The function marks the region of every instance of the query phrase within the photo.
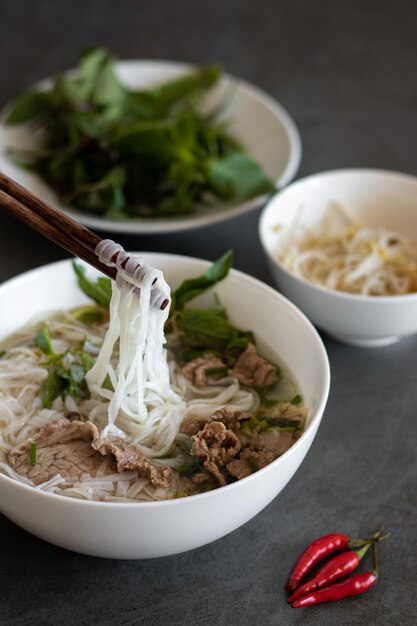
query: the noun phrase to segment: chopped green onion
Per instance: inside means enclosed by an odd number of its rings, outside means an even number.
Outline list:
[[[259,422],[259,426],[262,432],[268,429],[269,428],[269,424],[267,420],[262,420]]]
[[[201,465],[199,461],[195,460],[196,461],[189,462],[185,462],[175,468],[175,471],[180,475],[191,475],[202,471],[202,469]]]
[[[297,405],[301,404],[302,400],[302,396],[300,394],[296,394],[291,401],[291,404],[296,405]]]
[[[34,467],[36,465],[37,449],[37,444],[34,442],[32,442],[30,447],[30,451],[29,462],[30,467]]]
[[[275,406],[279,403],[279,400],[275,399],[264,398],[262,401],[262,405],[266,408],[269,408]]]
[[[285,418],[268,418],[267,416],[266,420],[270,426],[278,427],[282,430],[287,432],[291,432],[297,430],[299,430],[302,426],[302,419],[292,420]]]
[[[205,374],[206,376],[219,375],[226,375],[228,371],[228,367],[215,367],[213,368],[209,368],[205,369]]]
[[[186,497],[189,495],[186,490],[180,490],[176,491],[173,497],[173,499],[181,498]]]
[[[216,488],[215,487],[214,483],[208,480],[209,481],[203,482],[200,488],[200,492],[207,492],[212,490]]]
[[[3,350],[1,351],[0,352],[0,358],[4,357],[6,353],[6,352],[7,351]]]
[[[34,341],[35,345],[45,354],[51,356],[56,356],[52,346],[49,332],[47,327],[43,327],[45,328],[40,329],[37,334]]]
[[[102,385],[102,388],[109,390],[113,392],[114,392],[114,388],[110,378],[109,374],[107,374]]]
[[[252,430],[250,426],[248,421],[243,421],[241,427],[242,432],[248,435],[252,435]]]

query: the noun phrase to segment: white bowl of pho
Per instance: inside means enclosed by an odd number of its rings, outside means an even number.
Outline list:
[[[234,530],[256,515],[284,488],[301,463],[316,434],[327,399],[330,381],[328,360],[320,338],[303,314],[275,290],[244,274],[230,269],[233,255],[227,253],[215,263],[181,256],[145,253],[135,278],[141,297],[128,279],[129,265],[123,274],[119,264],[117,289],[95,271],[79,263],[75,271],[70,259],[33,270],[0,286],[0,511],[22,528],[56,545],[86,554],[112,558],[145,558],[169,555],[199,547]],[[148,306],[150,292],[153,302],[169,297],[168,283],[171,287],[171,307]]]
[[[360,347],[376,347],[389,345],[417,332],[417,178],[404,174],[377,170],[353,169],[326,172],[311,176],[296,182],[271,200],[262,213],[259,230],[260,236],[272,274],[281,291],[300,307],[312,322],[340,341]]]

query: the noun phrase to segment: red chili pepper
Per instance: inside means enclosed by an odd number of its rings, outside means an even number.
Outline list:
[[[288,603],[291,604],[296,600],[316,590],[329,585],[335,581],[347,575],[356,569],[360,563],[363,557],[368,550],[371,544],[367,544],[360,551],[352,551],[342,552],[324,564],[313,578],[300,587],[288,597]]]
[[[377,579],[377,573],[375,570],[355,575],[345,580],[327,587],[317,590],[303,597],[296,600],[291,604],[295,608],[301,608],[327,602],[331,602],[358,595],[363,593],[373,586]]]
[[[334,533],[319,538],[310,544],[300,556],[295,565],[289,577],[285,586],[286,591],[291,592],[295,590],[301,580],[317,563],[336,551],[363,547],[365,545],[378,540],[373,538],[363,539],[352,538],[344,534]]]

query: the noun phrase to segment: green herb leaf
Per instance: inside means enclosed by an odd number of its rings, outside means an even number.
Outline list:
[[[212,159],[208,161],[207,170],[208,181],[215,194],[226,200],[244,201],[248,199],[261,194],[272,193],[276,192],[276,187],[272,181],[268,178],[262,168],[246,154],[242,152],[235,152],[219,159]]]
[[[302,426],[303,420],[301,419],[292,420],[285,418],[272,418],[265,416],[261,416],[270,426],[278,427],[282,430],[289,432],[299,430],[303,427]]]
[[[95,359],[90,355],[83,351],[82,350],[79,354],[82,366],[86,372],[92,368],[95,363]]]
[[[185,304],[203,293],[225,278],[233,264],[233,252],[230,250],[221,257],[207,270],[199,277],[185,280],[172,294],[172,311],[182,310]]]
[[[50,97],[46,92],[29,91],[22,94],[14,101],[13,107],[6,118],[5,125],[12,125],[25,123],[37,117],[41,114],[46,112],[49,107]]]
[[[64,389],[64,383],[55,366],[49,372],[47,377],[42,384],[40,390],[39,394],[42,404],[44,408],[51,409],[53,404],[54,400],[61,395]]]
[[[252,455],[248,455],[247,460],[253,472],[255,472],[259,470],[259,467],[255,457]]]
[[[221,66],[211,65],[200,69],[180,77],[161,86],[153,90],[152,94],[157,99],[168,105],[171,105],[181,100],[198,97],[209,88],[213,86],[218,80],[221,74]]]
[[[99,324],[103,322],[105,317],[105,311],[97,306],[92,305],[88,306],[80,307],[72,311],[72,315],[77,319],[84,323],[89,324],[97,323]]]
[[[263,397],[265,398],[261,399],[261,404],[266,408],[270,408],[277,405],[279,402],[280,401],[272,398]]]
[[[87,278],[85,268],[79,264],[74,259],[73,263],[73,267],[78,279],[78,285],[85,294],[94,300],[100,305],[106,308],[110,307],[109,306],[112,292],[111,279],[103,277],[100,277],[94,282]]]
[[[114,392],[114,388],[110,378],[109,374],[107,374],[103,382],[102,387],[103,388],[108,390]]]
[[[0,353],[0,358],[3,358],[5,356],[6,352],[6,350],[1,350]]]
[[[174,469],[180,476],[192,476],[192,475],[202,471],[202,465],[198,459],[193,460],[188,463],[183,463]]]
[[[40,329],[37,334],[34,341],[35,345],[45,354],[49,356],[56,356],[52,346],[50,336],[48,329],[45,327]]]
[[[94,103],[100,105],[114,105],[123,102],[126,95],[126,91],[116,76],[114,60],[108,52],[108,51],[102,48],[96,48],[88,51],[83,55],[80,66],[81,80],[87,88],[87,97]]]
[[[74,362],[70,364],[68,371],[68,383],[65,389],[65,395],[69,395],[75,397],[83,399],[88,399],[90,396],[89,390],[85,380],[85,376],[86,372],[85,368],[80,363]]]
[[[185,345],[189,348],[208,349],[222,353],[232,348],[245,349],[249,343],[254,341],[253,334],[249,331],[243,331],[231,325],[223,315],[209,309],[208,310],[191,308],[178,312],[176,319],[176,324],[179,330],[183,331]]]
[[[299,394],[297,394],[292,398],[291,403],[291,404],[296,405],[298,405],[302,403],[302,396]]]

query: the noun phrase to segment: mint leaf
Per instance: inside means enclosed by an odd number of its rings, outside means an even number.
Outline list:
[[[199,277],[183,281],[179,287],[172,293],[172,311],[182,310],[185,304],[203,293],[225,278],[233,264],[233,252],[230,250],[221,257],[207,270]]]

